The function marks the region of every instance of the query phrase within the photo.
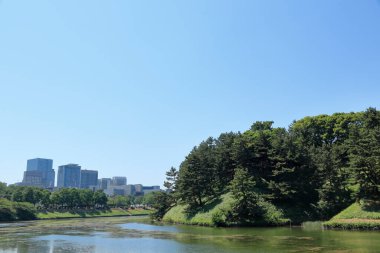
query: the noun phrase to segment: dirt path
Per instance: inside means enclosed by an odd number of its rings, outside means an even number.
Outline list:
[[[335,219],[335,221],[345,223],[380,223],[380,219]]]

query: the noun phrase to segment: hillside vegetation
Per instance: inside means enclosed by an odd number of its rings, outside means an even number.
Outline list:
[[[232,211],[234,200],[232,197],[232,194],[225,194],[217,198],[212,200],[207,203],[195,213],[191,214],[187,213],[188,205],[184,204],[179,204],[169,210],[164,216],[162,220],[165,222],[174,223],[193,225],[210,226],[226,226],[247,225],[244,223],[235,223],[230,221],[228,216]],[[277,210],[273,205],[269,205],[269,209],[266,216],[262,220],[255,224],[250,225],[263,225],[262,221],[266,225],[282,225],[289,224],[289,220],[283,218],[283,214]]]
[[[23,202],[12,202],[6,199],[0,199],[0,221],[5,221],[26,220],[31,220],[36,219],[36,216],[37,212],[35,208],[32,204]]]
[[[380,112],[373,108],[369,108],[365,112],[349,113],[339,113],[307,117],[293,122],[288,128],[274,127],[272,121],[256,122],[244,133],[237,132],[223,133],[217,138],[210,137],[192,149],[178,169],[172,168],[166,173],[167,177],[165,185],[171,193],[166,194],[162,193],[156,194],[155,206],[157,210],[153,218],[185,223],[210,224],[210,218],[222,217],[220,224],[270,225],[274,223],[268,218],[274,213],[278,220],[289,219],[293,224],[309,220],[327,220],[357,201],[367,200],[377,204],[380,199]],[[220,200],[231,203],[229,209],[218,210],[218,205],[211,207]],[[230,197],[231,201],[226,200],[225,193]]]
[[[328,228],[345,229],[367,229],[380,230],[380,206],[376,204],[370,204],[363,202],[359,203],[355,203],[350,206],[335,216],[330,220],[324,223],[324,227]]]

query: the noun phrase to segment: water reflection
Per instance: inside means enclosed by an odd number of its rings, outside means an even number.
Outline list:
[[[298,228],[213,228],[182,226],[166,226],[149,224],[121,219],[108,219],[37,222],[22,225],[18,228],[0,228],[0,252],[39,253],[55,253],[62,252],[66,253],[83,252],[100,253],[111,252],[134,252],[155,253],[159,252],[172,253],[176,252],[229,253],[268,252],[332,252],[337,253],[360,252],[368,253],[379,252],[380,246],[380,232],[357,232],[337,231],[305,230]]]

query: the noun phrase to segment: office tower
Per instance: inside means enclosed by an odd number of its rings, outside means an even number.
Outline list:
[[[125,177],[113,177],[112,180],[112,185],[115,186],[119,186],[126,185],[127,183],[127,178]]]
[[[104,190],[108,188],[109,186],[110,188],[111,182],[112,180],[109,178],[102,178],[98,180],[98,187],[99,189]]]
[[[98,171],[92,170],[83,170],[81,171],[80,182],[80,187],[86,189],[88,188],[97,186],[98,182]]]
[[[37,171],[41,172],[41,182],[40,187],[49,188],[53,188],[55,183],[55,172],[53,168],[53,160],[49,159],[39,158],[34,158],[36,159],[31,159],[27,160],[27,167],[26,171],[29,172],[33,171]],[[23,184],[28,185],[30,180],[25,178],[25,175],[32,177],[33,173],[24,173],[24,177]],[[34,175],[36,176],[38,173]]]
[[[25,171],[24,174],[23,180],[21,184],[21,185],[26,186],[44,187],[43,184],[43,174],[41,171],[37,171]]]
[[[78,188],[80,187],[81,179],[80,181],[81,173],[81,168],[82,167],[77,164],[69,164],[65,165],[59,166],[57,184],[58,188]]]

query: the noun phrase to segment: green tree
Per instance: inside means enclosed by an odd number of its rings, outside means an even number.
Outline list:
[[[231,132],[229,133],[225,133],[221,134],[215,142],[215,150],[214,155],[215,153],[215,178],[216,192],[219,193],[226,191],[226,187],[233,178],[234,174],[234,170],[236,162],[233,155],[233,144],[235,140],[239,135]]]
[[[180,167],[180,170],[177,182],[178,190],[178,198],[190,205],[189,211],[193,211],[205,203],[205,198],[209,198],[215,195],[215,171],[214,140],[211,137],[192,150]]]
[[[172,195],[165,192],[157,191],[159,192],[152,192],[153,197],[151,205],[155,210],[151,215],[152,219],[157,220],[161,220],[167,211],[173,206],[175,202],[173,197]]]
[[[4,183],[0,182],[0,198],[6,198],[7,192],[7,185]]]
[[[357,195],[358,199],[366,199],[380,201],[380,112],[373,108],[369,108],[363,115],[364,127],[356,126],[352,127],[351,157],[351,166],[356,175],[356,180],[359,185],[359,190]]]
[[[99,190],[95,192],[93,198],[95,199],[93,199],[95,207],[98,207],[103,208],[107,207],[107,203],[108,199],[106,195],[102,190]]]
[[[79,202],[82,207],[88,208],[92,208],[94,205],[94,194],[92,190],[88,189],[81,189],[79,193],[79,198],[80,202]]]
[[[260,196],[255,189],[256,183],[255,179],[250,175],[247,169],[243,168],[237,168],[235,171],[235,175],[233,180],[231,182],[229,188],[232,193],[234,200],[235,200],[232,206],[231,220],[235,222],[242,223],[252,223],[256,220],[263,218],[264,213],[258,204],[260,200]]]
[[[176,189],[176,185],[178,177],[178,172],[176,168],[175,167],[171,167],[169,171],[166,172],[166,181],[164,181],[164,187],[166,187],[168,191],[174,192]]]

